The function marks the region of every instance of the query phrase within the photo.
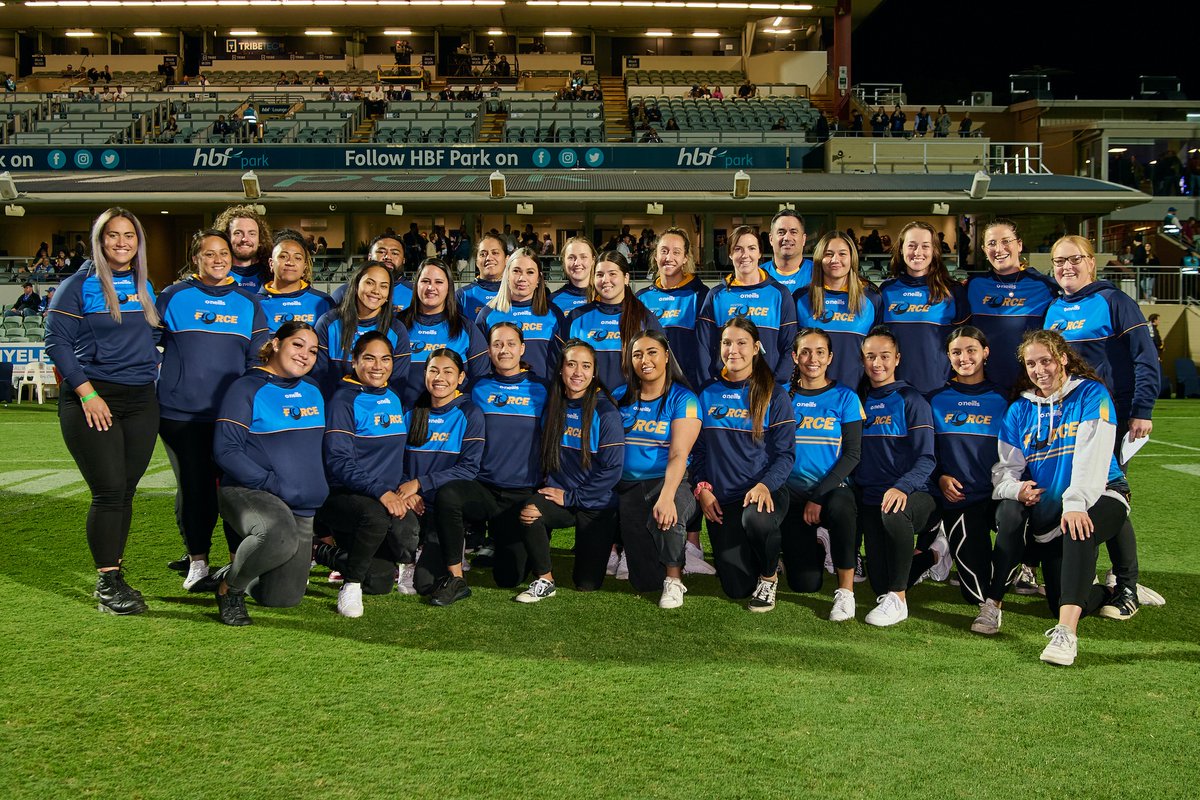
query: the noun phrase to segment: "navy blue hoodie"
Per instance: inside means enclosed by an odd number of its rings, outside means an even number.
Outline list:
[[[1005,391],[1010,391],[1024,370],[1017,360],[1017,348],[1025,332],[1042,328],[1047,310],[1060,291],[1052,280],[1035,269],[1025,268],[1011,275],[999,275],[993,270],[981,275],[971,276],[966,285],[967,300],[971,315],[971,323],[987,336],[991,355],[988,363],[987,378]]]
[[[472,480],[477,476],[485,448],[486,432],[484,416],[466,395],[460,395],[442,407],[430,409],[427,441],[422,444],[407,443],[404,461],[404,471],[407,476],[418,481],[422,498],[427,505],[435,502],[437,489],[454,480]],[[406,429],[412,430],[412,411],[406,411],[405,416]]]
[[[576,287],[570,282],[551,293],[550,298],[551,302],[558,306],[565,316],[577,308],[587,303],[587,287]]]
[[[261,287],[258,294],[266,319],[267,326],[272,333],[285,323],[291,321],[306,322],[314,326],[320,318],[334,307],[334,302],[328,294],[314,288],[308,282],[303,282],[300,289],[285,293],[276,291],[273,287],[273,282],[268,282]]]
[[[733,316],[744,316],[756,325],[767,362],[779,384],[786,385],[790,380],[794,365],[791,356],[791,349],[797,330],[795,302],[790,291],[760,269],[758,282],[751,285],[736,284],[732,275],[724,279],[721,284],[709,291],[699,314],[697,333],[699,341],[700,368],[705,381],[714,378],[721,371],[720,348],[720,328]]]
[[[700,308],[710,290],[694,275],[688,277],[678,286],[669,289],[662,286],[661,278],[652,285],[639,291],[636,296],[655,316],[665,332],[672,353],[692,388],[698,388],[709,378],[701,372],[700,346],[696,330]]]
[[[466,319],[474,321],[480,312],[498,293],[500,285],[500,280],[493,281],[477,279],[475,281],[457,290],[456,295],[457,304],[460,312]]]
[[[571,400],[567,402],[565,424],[562,436],[559,469],[548,476],[546,485],[564,489],[564,505],[569,508],[596,510],[614,507],[617,503],[615,488],[621,477],[624,451],[624,432],[620,412],[607,398],[601,397],[597,402],[589,428],[589,442],[582,442],[582,400]],[[582,464],[582,455],[584,446],[589,453],[589,465],[585,471]]]
[[[944,508],[959,508],[985,501],[992,496],[992,469],[997,461],[997,440],[1008,406],[1005,391],[990,381],[972,385],[951,381],[928,397],[934,421],[936,465],[933,477],[934,496]],[[962,484],[961,492],[966,500],[955,504],[947,501],[936,481],[943,475],[953,477]]]
[[[941,387],[950,377],[949,361],[946,355],[945,338],[955,326],[963,323],[969,315],[964,289],[959,283],[950,283],[950,296],[932,304],[926,277],[915,277],[905,274],[884,282],[880,289],[882,300],[882,322],[890,328],[900,347],[901,359],[896,371],[897,379],[906,381],[921,393],[928,393]]]
[[[344,377],[327,405],[327,420],[323,448],[325,469],[331,486],[345,488],[355,493],[378,499],[404,482],[404,459],[407,429],[399,397],[387,387],[376,388],[367,386],[350,377]]]
[[[487,441],[477,479],[492,486],[507,488],[530,488],[538,485],[541,478],[539,459],[540,433],[548,392],[546,383],[526,370],[515,376],[501,376],[492,374],[476,382],[471,391],[472,402],[481,410],[485,418]]]
[[[622,369],[623,345],[620,329],[622,306],[593,301],[572,311],[568,316],[566,339],[579,339],[592,345],[596,352],[596,372],[607,389],[613,391],[627,382]],[[661,325],[651,312],[646,319],[645,329],[661,330]]]
[[[318,358],[311,375],[327,396],[332,396],[342,378],[352,373],[352,351],[342,350],[342,321],[337,315],[337,309],[333,309],[320,318],[314,328],[318,341]],[[393,352],[393,367],[389,385],[398,394],[402,393],[409,380],[411,348],[407,331],[397,319],[393,318],[389,330],[383,331],[391,344]],[[352,345],[364,334],[377,329],[377,317],[359,321]]]
[[[870,389],[863,401],[866,418],[863,428],[861,461],[855,473],[855,485],[861,488],[863,502],[868,505],[880,505],[887,489],[895,488],[907,494],[919,491],[932,494],[931,478],[935,465],[935,451],[932,412],[926,399],[906,382],[898,380],[882,387]]]
[[[547,313],[538,316],[533,310],[532,301],[512,302],[510,311],[504,312],[488,306],[481,308],[476,318],[476,325],[486,340],[492,326],[503,321],[511,322],[521,327],[525,351],[522,361],[528,364],[532,373],[543,380],[550,380],[558,365],[559,356],[566,330],[565,318],[559,308],[552,303],[548,303]]]

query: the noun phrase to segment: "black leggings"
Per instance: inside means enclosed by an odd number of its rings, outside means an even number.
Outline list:
[[[411,563],[415,558],[418,536],[418,524],[415,513],[410,511],[399,519],[394,518],[378,499],[341,489],[334,489],[317,513],[314,522],[314,530],[318,536],[324,536],[331,532],[345,556],[335,564],[324,564],[342,572],[345,581],[364,583],[372,569],[372,560],[379,559],[393,563],[400,562]]]
[[[524,528],[524,550],[528,555],[529,567],[538,575],[551,572],[549,540],[553,529],[575,527],[573,582],[578,591],[596,591],[603,585],[608,558],[616,535],[618,515],[616,507],[605,509],[564,508],[536,493],[529,500],[542,514],[541,518]],[[494,569],[497,585],[515,587],[526,575],[526,563],[523,559],[514,565],[516,571],[506,574]]]
[[[679,522],[669,530],[660,530],[653,517],[653,509],[663,488],[664,478],[622,482],[617,487],[622,538],[631,587],[640,593],[661,588],[666,574],[665,567],[681,567],[685,564],[686,526],[698,505],[686,479],[677,488],[674,499]]]
[[[785,485],[771,494],[775,510],[771,512],[759,511],[756,504],[743,507],[740,499],[721,505],[723,523],[708,522],[708,531],[712,545],[714,561],[723,592],[731,599],[741,599],[750,596],[761,577],[771,577],[777,573],[782,544],[781,528],[790,508],[790,493]]]
[[[918,537],[927,532],[936,505],[931,495],[924,492],[914,492],[908,495],[905,509],[899,512],[883,513],[880,505],[860,505],[858,512],[864,536],[868,577],[873,591],[878,597],[890,592],[906,591],[932,563],[932,557],[927,551],[921,559],[914,558],[914,547]]]
[[[981,604],[986,598],[992,581],[994,562],[991,532],[996,525],[997,502],[987,499],[974,504],[941,511],[942,522],[949,541],[950,552],[956,562],[962,596],[968,603]],[[1015,568],[1015,564],[1009,566],[1007,574]]]
[[[519,512],[533,490],[496,487],[473,480],[451,481],[438,490],[435,507],[436,519],[436,533],[446,567],[461,563],[465,539],[465,521],[488,522],[488,527],[497,543],[508,543],[508,547],[498,547],[493,569],[503,572],[511,565],[507,563],[514,556],[511,544],[513,530],[519,525]]]
[[[1127,528],[1128,512],[1124,504],[1111,496],[1103,496],[1087,511],[1095,529],[1088,539],[1074,540],[1066,532],[1042,546],[1043,575],[1047,599],[1052,615],[1057,616],[1061,605],[1073,605],[1081,607],[1084,615],[1094,613],[1109,597],[1104,587],[1095,583],[1099,544],[1118,540]],[[1044,534],[1057,527],[1057,521],[1054,526],[1037,531]],[[1121,548],[1129,543],[1120,543]]]
[[[999,500],[996,512],[996,537],[992,554],[990,579],[986,597],[998,603],[1002,601],[1008,588],[1014,580],[1021,564],[1037,565],[1041,555],[1041,548],[1027,532],[1028,525],[1038,505],[1027,506],[1017,500]],[[1056,520],[1039,521],[1042,526],[1049,523],[1051,529],[1058,524]]]
[[[817,527],[825,527],[829,532],[831,556],[835,569],[854,569],[856,565],[857,538],[857,504],[852,490],[843,486],[834,489],[823,498],[819,525],[809,525],[804,520],[804,508],[811,499],[807,493],[791,490],[790,507],[783,526],[782,555],[787,583],[793,591],[807,593],[819,591],[824,577],[824,548],[816,537]]]
[[[178,527],[183,538],[187,552],[192,555],[207,555],[211,549],[212,535],[218,516],[218,483],[220,471],[213,457],[214,421],[184,421],[162,418],[158,429],[177,481],[175,512]]]
[[[86,525],[88,543],[96,568],[107,568],[120,566],[131,524],[133,496],[152,456],[159,425],[159,411],[154,384],[133,386],[96,381],[91,384],[110,408],[113,422],[107,432],[88,427],[78,395],[64,384],[61,388],[58,413],[64,441],[92,494]]]

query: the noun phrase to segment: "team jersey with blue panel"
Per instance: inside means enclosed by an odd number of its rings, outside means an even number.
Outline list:
[[[885,386],[870,389],[864,400],[865,420],[863,428],[862,460],[855,474],[855,484],[862,489],[863,502],[869,505],[880,505],[887,489],[895,488],[907,495],[917,491],[931,493],[931,478],[935,465],[935,449],[932,412],[926,399],[906,382],[898,380]]]
[[[334,307],[334,302],[329,295],[314,288],[306,282],[302,282],[301,288],[290,292],[278,292],[273,287],[273,282],[267,282],[259,291],[258,297],[263,309],[269,330],[272,334],[284,323],[292,321],[305,322],[314,326],[320,318]]]
[[[456,299],[460,313],[469,320],[475,320],[481,310],[498,295],[500,281],[477,280],[459,289],[456,293]]]
[[[794,273],[787,275],[781,274],[773,259],[760,266],[768,275],[787,288],[789,292],[794,293],[799,290],[810,285],[812,279],[813,261],[809,258],[804,258],[799,269]]]
[[[823,389],[812,392],[797,390],[790,400],[795,421],[795,461],[787,482],[790,487],[818,497],[837,486],[823,487],[820,493],[813,491],[821,485],[842,456],[844,429],[858,422],[859,431],[865,415],[861,402],[853,390],[835,381]]]
[[[94,265],[89,261],[62,282],[50,303],[46,319],[45,337],[47,354],[58,370],[65,384],[72,389],[93,379],[125,385],[142,385],[153,383],[158,377],[159,356],[155,346],[155,333],[146,321],[132,271],[112,272],[112,282],[118,301],[121,323],[114,321],[107,308],[99,277],[94,274]],[[152,285],[147,287],[151,301],[155,300]]]
[[[181,421],[214,421],[227,388],[239,377],[259,363],[258,353],[268,338],[267,323],[257,298],[240,289],[230,277],[221,286],[207,286],[194,277],[168,287],[159,295],[156,304],[162,325],[160,342],[163,348],[161,369],[157,387],[161,417]]]
[[[857,387],[863,375],[861,345],[867,334],[880,318],[880,294],[872,287],[864,284],[862,307],[857,310],[850,308],[849,292],[823,289],[823,306],[820,314],[816,313],[808,286],[800,289],[794,295],[797,308],[798,330],[810,327],[822,330],[829,334],[835,355],[827,371],[827,377],[851,389]]]
[[[636,296],[656,317],[666,334],[672,353],[691,386],[699,388],[708,378],[701,373],[699,340],[696,331],[699,310],[708,292],[708,288],[695,275],[686,277],[682,284],[668,289],[662,286],[660,277],[654,284],[639,291]]]
[[[563,312],[564,316],[587,303],[587,287],[577,287],[572,284],[568,283],[551,293],[550,300]]]
[[[342,378],[352,373],[352,347],[363,334],[378,329],[377,317],[359,321],[349,350],[343,349],[342,337],[343,323],[338,316],[338,310],[334,309],[321,317],[314,328],[318,341],[318,354],[313,376],[327,396],[333,393]],[[394,317],[388,329],[383,332],[391,344],[393,353],[393,366],[388,385],[400,395],[409,380],[411,348],[407,331]]]
[[[1042,329],[1047,309],[1060,292],[1053,281],[1035,269],[1025,268],[1011,275],[999,275],[992,269],[988,273],[971,277],[966,284],[966,293],[972,324],[987,336],[991,354],[987,369],[988,379],[1005,391],[1011,390],[1023,370],[1017,359],[1017,348],[1025,331]]]
[[[906,381],[924,395],[942,386],[950,377],[949,359],[946,354],[945,339],[955,325],[961,324],[969,314],[962,285],[955,283],[950,284],[950,296],[933,304],[925,277],[913,277],[906,274],[885,281],[880,288],[882,303],[882,322],[890,328],[900,347],[901,359],[896,371],[897,379]]]
[[[398,313],[411,305],[414,291],[413,284],[409,280],[402,278],[392,284],[391,301],[393,312]],[[348,288],[347,284],[343,283],[334,289],[331,296],[334,305],[340,305]]]
[[[411,347],[411,364],[406,384],[400,396],[406,408],[411,408],[425,388],[425,368],[429,355],[433,350],[444,347],[452,350],[460,356],[467,370],[467,379],[461,388],[467,389],[473,381],[486,376],[491,367],[487,354],[487,342],[474,323],[460,316],[458,333],[452,337],[447,317],[444,313],[432,314],[414,314],[412,323],[406,328]]]
[[[323,448],[325,469],[331,486],[345,488],[355,493],[378,499],[388,492],[393,491],[404,481],[404,456],[407,431],[399,397],[388,387],[368,387],[349,376],[342,380],[327,406],[327,421]]]
[[[622,306],[593,301],[571,312],[567,318],[567,339],[577,338],[592,345],[596,352],[596,372],[606,388],[613,390],[625,384],[626,380],[622,370],[623,345],[620,328]],[[646,316],[645,329],[661,330],[661,325],[652,313]]]
[[[472,402],[482,411],[485,419],[487,440],[478,476],[478,481],[502,488],[530,488],[539,485],[542,478],[539,459],[541,423],[548,394],[547,384],[527,370],[513,376],[490,375],[476,382],[471,391]]]
[[[928,397],[934,421],[936,466],[935,477],[946,475],[959,480],[965,500],[955,503],[948,502],[941,491],[934,492],[935,497],[944,508],[960,508],[988,500],[992,494],[992,469],[997,461],[997,437],[1009,404],[1002,389],[990,381],[972,385],[951,381]]]
[[[697,325],[701,373],[707,381],[720,373],[720,329],[732,317],[745,317],[757,326],[765,357],[778,383],[785,384],[790,380],[794,365],[791,356],[791,348],[796,332],[796,306],[791,292],[759,269],[759,281],[751,285],[741,285],[731,276],[709,292],[702,306]]]
[[[236,282],[238,286],[251,294],[257,294],[267,279],[265,275],[269,275],[270,269],[264,269],[264,265],[256,262],[250,265],[242,266],[235,265],[231,267],[230,275]]]
[[[267,492],[279,498],[298,516],[313,516],[329,494],[325,471],[320,467],[325,426],[325,404],[319,388],[308,378],[283,378],[258,367],[233,382],[223,399],[215,426],[214,459],[223,472],[221,486],[238,486]]]
[[[1058,298],[1048,308],[1044,328],[1059,331],[1081,356],[1095,371],[1112,393],[1118,420],[1150,419],[1160,386],[1160,365],[1148,324],[1137,302],[1107,281],[1094,281],[1076,293]]]
[[[510,310],[505,312],[486,306],[481,309],[476,319],[476,325],[486,340],[493,325],[503,321],[515,323],[522,329],[525,352],[522,360],[528,364],[533,374],[545,380],[550,380],[557,366],[559,354],[566,330],[566,323],[561,311],[551,303],[545,313],[540,315],[533,312],[532,301],[512,302]]]
[[[622,402],[628,387],[622,387],[615,393],[625,433],[625,444],[622,480],[629,481],[659,480],[665,477],[669,458],[672,422],[682,419],[699,419],[699,401],[695,394],[679,384],[673,384],[665,396],[649,400],[635,399],[627,403]]]
[[[605,397],[599,397],[589,427],[587,441],[583,439],[583,416],[581,400],[568,400],[561,443],[559,468],[547,476],[547,486],[563,489],[565,507],[594,510],[616,507],[617,503],[615,488],[621,477],[623,464],[624,438],[621,416],[615,406]],[[585,448],[589,455],[589,466],[584,469],[582,457]]]
[[[1093,380],[1082,380],[1059,402],[1033,402],[1026,396],[1017,399],[1007,411],[999,435],[999,440],[1021,451],[1026,463],[1025,473],[1044,491],[1038,504],[1039,518],[1056,520],[1062,515],[1062,495],[1070,488],[1079,425],[1087,420],[1116,425],[1116,414],[1112,399],[1104,385]],[[1108,459],[1107,484],[1127,491],[1128,485],[1113,453],[1107,451],[1103,456]]]
[[[701,432],[693,451],[691,470],[694,485],[706,481],[714,487],[713,494],[722,505],[741,500],[748,491],[761,481],[772,493],[784,485],[793,468],[795,453],[794,445],[795,421],[787,393],[779,385],[774,386],[763,422],[763,440],[755,440],[750,412],[750,381],[730,382],[721,377],[708,382],[698,394],[702,424]]]
[[[450,481],[476,479],[485,450],[486,430],[484,416],[466,395],[461,394],[443,407],[430,409],[428,420],[428,437],[426,442],[417,445],[410,439],[406,444],[404,460],[404,474],[419,483],[421,497],[427,505],[435,503],[437,490]],[[405,411],[406,429],[412,430],[412,411]]]

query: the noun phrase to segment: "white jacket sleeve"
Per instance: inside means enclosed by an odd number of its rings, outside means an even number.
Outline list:
[[[1069,486],[1063,493],[1062,504],[1064,512],[1087,512],[1098,500],[1105,491],[1116,438],[1116,427],[1110,422],[1095,420],[1086,420],[1078,425]]]
[[[993,499],[1000,500],[1018,500],[1021,487],[1023,482],[1022,477],[1026,468],[1026,460],[1022,450],[1002,440],[998,440],[999,461],[992,467]]]

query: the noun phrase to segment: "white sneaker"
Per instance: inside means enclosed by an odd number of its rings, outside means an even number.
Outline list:
[[[970,631],[986,635],[994,635],[1000,631],[1002,616],[1002,610],[993,599],[988,598],[980,606],[980,612],[970,626]]]
[[[823,547],[825,552],[825,558],[824,562],[825,570],[830,574],[835,574],[835,569],[832,561],[830,537],[828,530],[822,527],[818,527],[816,533],[816,537]]]
[[[542,578],[538,578],[530,583],[529,588],[519,594],[513,599],[517,602],[526,604],[535,603],[547,598],[555,596],[556,592],[556,586],[552,581]]]
[[[400,564],[397,576],[397,589],[400,594],[405,595],[413,595],[417,594],[414,583],[415,575],[415,564]]]
[[[626,556],[624,552],[622,552],[614,576],[618,580],[629,580],[629,575],[628,566]]]
[[[189,570],[187,575],[183,582],[183,588],[188,591],[197,583],[209,575],[209,568],[206,560],[192,560],[189,565]]]
[[[681,580],[674,578],[668,577],[664,579],[662,592],[659,602],[660,609],[675,609],[682,606],[684,601],[684,595],[688,590]]]
[[[362,591],[361,583],[346,581],[343,585],[338,594],[337,607],[338,613],[349,618],[357,618],[363,615]]]
[[[335,570],[330,572],[328,577],[327,582],[331,584],[340,584],[344,582],[344,579],[341,572]]]
[[[616,550],[612,550],[609,555],[606,567],[606,575],[615,576],[617,572],[621,559],[620,555]]]
[[[895,592],[890,592],[877,598],[878,605],[867,614],[864,620],[867,624],[879,627],[885,627],[897,624],[908,618],[908,614],[906,601],[901,599]]]
[[[1078,637],[1065,626],[1060,624],[1045,632],[1050,641],[1042,652],[1040,658],[1043,662],[1063,666],[1068,666],[1072,665],[1077,655]]]
[[[949,576],[951,570],[952,562],[948,540],[944,532],[939,532],[930,547],[938,556],[936,563],[928,571],[930,579],[937,582],[945,582]]]
[[[1139,583],[1136,588],[1137,595],[1137,599],[1140,605],[1158,607],[1165,606],[1165,598],[1157,592]],[[1116,585],[1116,576],[1111,569],[1107,572],[1104,584],[1108,589],[1114,589]]]
[[[828,618],[833,622],[842,622],[854,619],[856,611],[856,604],[854,595],[852,590],[844,589],[839,588],[835,590],[833,598],[833,605]]]
[[[691,542],[687,542],[685,546],[685,562],[683,570],[683,574],[689,574],[712,575],[716,574],[716,569],[705,560],[703,550],[698,546]]]

